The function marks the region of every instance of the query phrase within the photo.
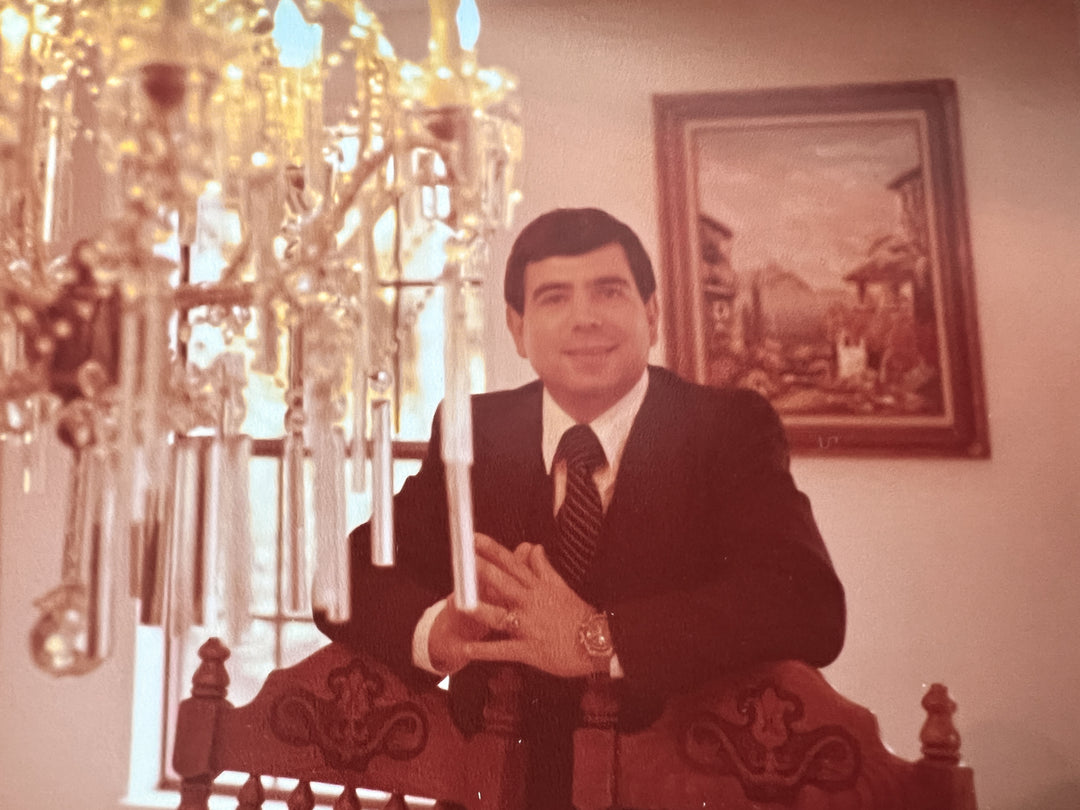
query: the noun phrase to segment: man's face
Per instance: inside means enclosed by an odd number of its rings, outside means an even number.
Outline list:
[[[524,306],[521,315],[508,306],[506,319],[519,355],[528,360],[558,404],[579,422],[590,421],[616,403],[640,378],[648,362],[648,351],[657,340],[658,310],[655,295],[644,303],[635,285],[625,253],[620,245],[612,243],[578,256],[555,256],[526,265],[524,277]]]

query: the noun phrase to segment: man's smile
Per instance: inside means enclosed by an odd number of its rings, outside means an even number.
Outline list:
[[[572,357],[598,357],[603,356],[615,350],[617,346],[604,345],[606,346],[593,346],[575,347],[564,349],[563,353]]]

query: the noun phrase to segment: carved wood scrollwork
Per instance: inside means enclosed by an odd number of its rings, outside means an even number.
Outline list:
[[[385,686],[382,676],[367,667],[361,659],[354,659],[346,666],[331,670],[326,683],[331,698],[323,698],[306,689],[294,689],[278,697],[271,706],[270,723],[274,735],[284,742],[298,746],[313,745],[321,752],[327,765],[335,769],[363,772],[373,758],[380,755],[399,760],[413,759],[423,751],[428,738],[428,723],[421,706],[409,701],[397,701],[383,697]]]
[[[736,697],[734,711],[726,718],[713,711],[696,711],[687,718],[682,737],[682,754],[693,767],[704,772],[730,774],[739,779],[748,798],[753,801],[792,802],[803,785],[814,785],[831,793],[852,787],[859,773],[861,760],[858,742],[840,726],[823,726],[809,730],[799,730],[797,726],[804,713],[802,699],[767,680],[744,691]]]

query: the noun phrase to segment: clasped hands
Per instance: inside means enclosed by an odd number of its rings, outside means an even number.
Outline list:
[[[478,579],[481,602],[477,610],[466,613],[457,608],[453,598],[449,599],[432,626],[428,641],[429,656],[433,665],[442,672],[454,673],[471,661],[497,661],[522,663],[557,676],[576,677],[607,670],[608,660],[591,658],[578,642],[578,628],[595,610],[575,593],[552,566],[541,546],[523,542],[512,552],[488,536],[477,533],[475,537]]]

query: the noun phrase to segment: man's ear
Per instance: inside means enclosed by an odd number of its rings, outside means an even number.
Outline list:
[[[524,329],[523,315],[519,313],[511,306],[507,304],[506,311],[506,323],[514,342],[516,350],[520,357],[527,359],[527,354],[525,350],[524,339],[523,335]]]
[[[650,342],[650,346],[655,346],[658,340],[659,317],[659,310],[657,297],[654,292],[645,304],[646,315],[649,328]]]

